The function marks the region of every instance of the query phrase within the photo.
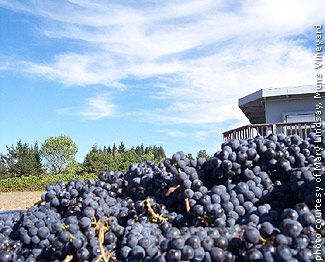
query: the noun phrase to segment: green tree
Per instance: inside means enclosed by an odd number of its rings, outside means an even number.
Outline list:
[[[100,171],[113,170],[126,171],[131,163],[145,162],[147,160],[153,160],[157,162],[161,161],[165,157],[165,153],[162,147],[153,146],[146,147],[145,149],[143,145],[135,147],[134,149],[133,145],[130,150],[125,149],[125,145],[122,141],[118,148],[114,144],[112,148],[111,146],[105,147],[105,151],[95,145],[93,147],[86,156],[84,161],[82,165],[83,167],[83,172],[92,173],[97,173]]]
[[[141,161],[139,162],[145,162],[147,160],[154,160],[154,156],[151,150],[147,150],[149,151],[147,153],[142,155],[141,157]]]
[[[16,177],[26,176],[31,175],[39,175],[43,172],[41,164],[40,159],[37,142],[36,142],[34,147],[30,146],[26,143],[22,143],[20,139],[16,146],[12,145],[11,147],[7,147],[7,155],[1,154],[1,159],[0,161],[5,168],[5,176]]]
[[[62,172],[65,174],[81,174],[83,171],[83,166],[80,162],[79,164],[75,159],[68,163],[69,164],[65,167],[67,168]]]
[[[144,152],[145,150],[143,144],[140,145],[142,146],[137,146],[135,150],[138,155],[141,156],[146,152]]]
[[[151,146],[147,147],[146,147],[144,151],[145,154],[148,154],[149,152],[153,152],[153,150]]]
[[[119,170],[124,172],[128,170],[129,166],[131,163],[135,163],[140,162],[139,156],[138,156],[134,150],[129,150],[127,151],[126,151],[122,154],[118,156],[116,164],[117,164],[116,168],[118,168],[115,170]]]
[[[141,153],[141,155],[145,154],[145,151],[144,146],[142,143],[140,147]]]
[[[158,148],[155,144],[152,148],[152,152],[154,156],[154,160],[159,162],[166,157],[164,150],[161,146],[159,147]]]
[[[114,142],[112,149],[112,155],[115,156],[117,151],[117,148]]]
[[[44,161],[48,171],[58,174],[62,173],[66,168],[68,164],[75,160],[74,156],[78,151],[76,144],[72,140],[69,136],[60,135],[62,136],[47,138],[43,143],[40,152],[41,156]]]
[[[0,163],[0,179],[2,179],[10,177],[10,173],[9,175],[7,168],[3,162],[1,160]]]
[[[202,150],[202,149],[198,152],[197,157],[202,157],[207,159],[211,158],[210,157],[207,153],[205,149]]]
[[[135,151],[139,157],[141,155],[140,148],[139,146],[136,146]]]
[[[100,171],[105,171],[106,169],[106,167],[104,161],[104,153],[109,154],[106,152],[104,152],[95,145],[94,145],[90,151],[86,156],[83,163],[83,170],[88,173],[93,173],[97,174]]]
[[[193,160],[194,159],[191,153],[189,153],[185,156],[190,160]]]
[[[118,166],[117,162],[120,154],[116,154],[115,158],[109,153],[94,145],[87,155],[86,156],[82,165],[83,169],[83,172],[97,174],[101,171],[114,170],[120,170],[116,167]]]
[[[29,158],[29,162],[32,168],[32,174],[35,175],[39,175],[44,173],[41,162],[41,158],[39,149],[38,145],[38,141],[37,140],[34,144],[34,147],[30,147],[28,151]]]
[[[102,152],[102,156],[103,160],[102,160],[104,165],[104,169],[100,170],[101,171],[113,170],[117,170],[114,162],[114,158],[113,158],[112,154],[111,154],[107,152]]]
[[[112,154],[112,150],[110,146],[107,148],[107,152],[110,154]]]
[[[160,146],[158,150],[159,154],[158,154],[161,160],[162,159],[166,158],[166,155],[164,150],[162,146]]]
[[[37,140],[34,144],[34,145],[33,149],[31,146],[31,151],[32,149],[36,160],[39,165],[40,168],[42,168],[41,161],[40,151],[39,149],[38,142]],[[43,169],[42,172],[43,174]]]
[[[124,153],[126,149],[124,144],[122,141],[118,148],[118,152],[120,153]]]

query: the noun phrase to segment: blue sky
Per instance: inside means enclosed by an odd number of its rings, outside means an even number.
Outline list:
[[[236,1],[183,0],[177,1],[100,1],[72,0],[68,1],[30,0],[0,0],[0,153],[6,153],[6,145],[16,144],[20,140],[33,144],[36,140],[41,144],[48,136],[69,135],[78,145],[77,161],[81,162],[94,144],[102,147],[123,141],[127,148],[138,144],[163,146],[169,156],[179,150],[193,154],[205,148],[211,155],[219,149],[224,130],[249,123],[237,106],[239,98],[263,88],[315,84],[314,58],[315,24],[324,24],[325,17],[323,13],[325,6],[324,1],[278,1],[272,0],[244,1],[240,4]]]

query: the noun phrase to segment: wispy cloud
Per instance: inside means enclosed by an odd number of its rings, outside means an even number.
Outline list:
[[[40,26],[40,32],[45,38],[66,39],[82,42],[90,51],[78,51],[66,53],[57,53],[51,62],[41,64],[34,61],[26,61],[20,64],[20,70],[69,85],[101,85],[125,90],[129,87],[121,83],[126,79],[142,79],[157,78],[152,98],[165,100],[167,105],[162,108],[157,106],[146,113],[148,121],[171,123],[196,124],[217,123],[233,120],[241,121],[245,118],[237,106],[238,98],[262,88],[310,84],[314,82],[313,51],[307,43],[313,38],[312,24],[324,24],[325,18],[321,12],[325,7],[325,2],[320,0],[312,3],[301,0],[296,1],[264,0],[258,2],[249,0],[240,4],[236,1],[189,0],[173,1],[128,1],[128,5],[115,1],[109,3],[99,0],[89,2],[81,0],[59,1],[34,1],[0,0],[0,6],[39,17],[43,22]],[[98,119],[111,114],[112,107],[89,101],[90,110],[82,115],[91,119]]]
[[[169,136],[178,137],[183,137],[187,135],[183,132],[178,130],[170,130],[162,129],[160,130],[153,130],[153,132],[168,134]]]
[[[195,132],[195,136],[194,136],[197,141],[202,143],[203,142],[204,142],[207,137],[208,137],[209,133],[208,131],[197,131],[199,132]]]
[[[86,110],[81,112],[80,115],[88,119],[93,120],[97,120],[103,118],[109,117],[113,114],[113,110],[115,106],[108,101],[107,97],[103,96],[105,97],[97,97],[89,99],[89,106]]]
[[[108,94],[101,94],[94,97],[90,98],[89,98],[86,105],[80,108],[70,108],[72,107],[58,109],[60,110],[57,111],[62,114],[76,116],[80,116],[87,120],[98,120],[104,118],[111,117],[114,113],[114,108],[117,107],[113,104],[112,104]]]
[[[98,84],[110,87],[118,88],[122,88],[125,86],[118,82],[119,76],[123,76],[118,72],[118,68],[113,60],[109,56],[94,54],[83,54],[83,55],[72,53],[65,53],[57,56],[54,63],[50,65],[39,64],[31,62],[25,63],[23,70],[26,72],[49,78],[49,79],[61,82],[67,85],[75,85],[84,86]]]

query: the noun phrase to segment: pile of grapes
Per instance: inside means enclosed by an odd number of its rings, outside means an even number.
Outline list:
[[[320,144],[315,134],[311,133],[305,140],[294,134],[287,137],[281,134],[244,140],[231,140],[222,144],[221,150],[208,160],[201,158],[190,160],[180,151],[158,165],[149,160],[144,164],[131,164],[128,171],[124,173],[117,171],[100,172],[97,181],[91,179],[86,182],[80,180],[48,184],[40,202],[26,211],[20,213],[0,215],[0,262],[15,261],[87,261],[100,262],[119,261],[134,262],[138,261],[151,262],[180,261],[184,262],[281,261],[285,262],[308,261],[323,261],[325,257],[325,204],[324,200],[325,178],[325,153],[324,149],[325,133]]]

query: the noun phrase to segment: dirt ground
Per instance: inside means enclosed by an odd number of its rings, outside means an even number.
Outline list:
[[[17,210],[24,210],[26,209],[35,203],[41,200],[41,194],[44,192],[38,191],[36,192],[16,192],[4,193],[0,192],[0,212],[2,211]]]

